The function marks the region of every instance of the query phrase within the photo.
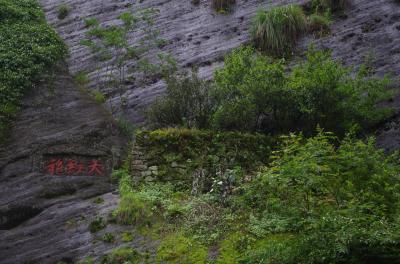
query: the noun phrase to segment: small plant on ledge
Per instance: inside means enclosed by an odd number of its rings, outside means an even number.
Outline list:
[[[214,9],[219,12],[223,12],[221,13],[227,12],[231,10],[233,5],[236,3],[236,0],[212,0],[212,5],[213,9]]]

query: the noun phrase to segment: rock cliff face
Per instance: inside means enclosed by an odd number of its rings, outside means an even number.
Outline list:
[[[116,199],[110,192],[116,188],[109,181],[109,173],[115,163],[119,160],[123,141],[118,135],[118,131],[113,127],[107,112],[76,89],[64,65],[62,70],[57,72],[55,79],[32,89],[23,102],[23,109],[14,124],[9,141],[0,151],[0,263],[53,263],[63,258],[70,258],[78,254],[84,255],[86,247],[91,246],[91,238],[87,226],[88,222],[97,215],[100,207],[115,205]],[[97,207],[91,198],[108,193],[106,204]],[[90,172],[88,167],[93,159],[102,164],[101,173]],[[71,166],[67,168],[68,160],[85,163],[80,173]],[[53,160],[60,160],[64,163],[53,172],[49,166]]]
[[[86,30],[84,24],[84,18],[95,17],[105,25],[117,23],[116,17],[123,12],[151,7],[160,10],[159,14],[155,16],[155,30],[160,31],[160,37],[168,41],[162,51],[171,53],[183,67],[198,66],[201,74],[206,77],[211,77],[214,68],[222,64],[223,56],[232,49],[251,40],[248,31],[253,16],[259,8],[292,3],[305,4],[306,0],[279,1],[239,0],[233,12],[227,15],[219,14],[213,11],[208,0],[202,0],[199,5],[194,5],[188,0],[147,0],[143,1],[127,0],[114,1],[98,0],[68,0],[63,2],[72,8],[68,17],[60,22],[57,17],[57,9],[61,2],[56,0],[41,0],[50,21],[69,45],[71,52],[71,58],[69,62],[71,72],[86,71],[92,79],[92,87],[102,79],[97,76],[97,71],[104,74],[107,63],[98,65],[88,49],[79,44],[80,40],[84,39]],[[332,30],[332,34],[322,39],[305,38],[300,46],[301,50],[311,42],[324,47],[332,49],[334,56],[343,60],[347,65],[364,63],[365,57],[374,59],[374,65],[377,69],[377,74],[391,73],[400,74],[400,49],[399,45],[400,35],[400,6],[393,0],[352,0],[352,6],[346,11],[345,16],[336,18]],[[141,110],[163,91],[164,85],[160,80],[151,84],[143,85],[128,84],[125,95],[128,99],[128,104],[123,113],[135,123],[144,121]],[[140,36],[133,34],[130,40],[133,44]],[[111,100],[116,103],[118,99],[110,93]]]
[[[0,150],[0,257],[0,263],[55,263],[58,259],[70,262],[86,255],[100,256],[112,246],[101,243],[93,243],[94,237],[88,232],[87,224],[97,215],[104,215],[117,203],[117,196],[111,192],[116,189],[108,180],[109,169],[119,160],[122,142],[106,111],[87,98],[74,87],[70,74],[64,69],[57,76],[52,87],[39,87],[26,96],[23,109],[15,124],[9,143]],[[190,0],[147,0],[141,1],[125,0],[40,0],[49,20],[70,47],[71,56],[68,62],[69,71],[74,74],[80,71],[88,71],[92,88],[100,81],[107,65],[96,63],[89,50],[79,44],[86,32],[83,19],[94,16],[106,25],[115,23],[118,15],[123,12],[149,7],[157,8],[160,12],[155,18],[155,28],[168,43],[161,51],[172,53],[182,67],[198,66],[202,76],[210,78],[215,67],[221,66],[225,54],[234,48],[249,41],[248,29],[252,18],[258,8],[291,3],[303,4],[308,1],[282,1],[238,0],[233,12],[226,15],[218,14],[210,8],[210,1],[202,0],[199,5],[193,5]],[[352,6],[340,17],[336,18],[329,36],[317,40],[309,36],[303,38],[298,47],[299,51],[304,50],[310,42],[315,42],[318,46],[332,49],[334,56],[342,60],[347,65],[364,63],[368,57],[379,75],[390,73],[398,76],[400,72],[400,5],[393,0],[353,0]],[[164,84],[160,79],[148,84],[127,84],[125,95],[128,99],[127,107],[121,111],[133,123],[145,122],[142,110],[164,91]],[[82,160],[87,163],[99,159],[107,169],[102,176],[92,176],[81,174],[77,176],[51,176],[46,170],[46,165],[61,157],[66,160]],[[400,148],[400,118],[398,114],[391,122],[383,126],[378,134],[378,144],[389,150]],[[69,14],[64,20],[57,19],[57,10],[62,3],[72,8]],[[107,202],[101,205],[93,204],[92,197],[103,195]],[[118,98],[112,91],[105,91],[112,103],[117,104]],[[400,109],[400,97],[396,97],[390,104]],[[136,35],[129,38],[133,44],[137,39]],[[138,247],[140,241],[131,242]]]

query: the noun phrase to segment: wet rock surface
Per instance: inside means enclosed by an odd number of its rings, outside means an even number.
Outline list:
[[[92,101],[74,87],[71,75],[64,69],[48,87],[36,87],[27,95],[20,115],[16,121],[9,142],[0,148],[0,263],[55,263],[60,260],[71,262],[89,255],[99,257],[116,245],[97,241],[103,232],[122,232],[124,228],[111,225],[96,235],[90,233],[88,225],[95,217],[106,216],[117,204],[118,196],[113,192],[116,188],[107,177],[112,166],[118,162],[124,142],[119,136],[107,111]],[[101,80],[98,73],[104,74],[107,64],[98,64],[89,51],[78,43],[84,38],[86,30],[83,19],[96,16],[103,24],[114,24],[119,13],[153,6],[161,11],[155,18],[155,28],[168,43],[161,51],[171,53],[184,68],[198,66],[201,75],[207,78],[211,77],[214,69],[222,65],[223,56],[234,48],[251,40],[248,33],[251,20],[258,8],[290,3],[303,4],[308,1],[281,1],[239,0],[232,13],[224,15],[215,13],[210,6],[210,1],[202,0],[199,5],[192,5],[190,0],[146,0],[142,1],[126,0],[40,0],[48,19],[68,44],[71,56],[67,64],[72,75],[80,71],[87,71],[91,80],[90,88],[94,88]],[[353,0],[352,6],[342,15],[336,17],[330,35],[319,39],[308,36],[303,38],[298,47],[301,52],[313,41],[318,46],[332,49],[334,56],[342,60],[347,65],[369,62],[375,67],[377,75],[391,73],[395,76],[400,75],[400,5],[393,0]],[[145,120],[142,110],[165,90],[165,85],[160,79],[148,84],[127,84],[124,96],[128,99],[126,108],[120,111],[132,122],[142,124]],[[83,175],[75,176],[62,175],[52,176],[45,172],[44,166],[50,160],[58,157],[90,159],[101,159],[108,168],[104,176]],[[400,115],[397,114],[391,121],[381,126],[377,140],[378,144],[388,150],[398,149],[400,145]],[[151,242],[138,235],[130,244],[141,251],[152,250]],[[65,3],[72,9],[64,20],[57,19],[58,7]],[[400,110],[400,96],[388,104]],[[93,198],[102,196],[106,202],[100,204],[93,203]],[[115,103],[120,99],[110,91],[108,99]],[[134,43],[138,37],[133,34],[129,42]]]
[[[92,201],[93,197],[107,194],[107,203],[103,206],[112,208],[117,202],[116,196],[109,193],[115,190],[115,184],[111,184],[109,178],[110,171],[120,160],[124,143],[105,110],[75,88],[71,77],[65,67],[59,70],[52,81],[45,80],[46,85],[38,85],[26,95],[21,112],[15,122],[8,142],[0,148],[0,263],[53,263],[65,257],[75,260],[79,256],[86,255],[89,247],[95,249],[92,245],[92,237],[87,227],[89,221],[101,211]],[[98,159],[103,161],[103,175],[85,172],[78,175],[56,172],[54,176],[48,171],[46,161],[49,156],[60,157],[82,157],[90,159]],[[73,228],[65,227],[72,221],[78,224]]]
[[[219,14],[211,8],[210,1],[202,0],[199,5],[193,5],[191,1],[173,0],[148,0],[144,1],[126,0],[113,1],[97,0],[68,0],[62,2],[71,7],[71,11],[67,18],[61,21],[57,17],[57,8],[62,3],[57,0],[41,0],[49,21],[66,41],[71,50],[70,69],[73,74],[82,71],[89,73],[92,88],[101,82],[100,76],[106,72],[107,63],[100,64],[96,62],[89,50],[78,43],[85,38],[86,29],[83,20],[90,17],[95,17],[105,25],[117,23],[117,16],[123,12],[139,10],[145,8],[157,8],[160,12],[155,17],[155,30],[160,31],[160,37],[166,40],[168,44],[160,50],[172,54],[183,68],[198,67],[201,76],[211,78],[215,68],[222,66],[224,55],[234,48],[250,41],[249,30],[252,18],[259,8],[268,8],[272,6],[294,3],[304,5],[310,1],[304,0],[269,1],[249,0],[237,1],[234,10],[228,14]],[[351,5],[345,12],[334,17],[331,34],[322,38],[315,38],[309,35],[304,37],[299,43],[297,53],[301,54],[310,43],[314,43],[319,47],[331,49],[334,57],[342,60],[344,64],[350,66],[366,63],[374,67],[377,75],[391,74],[396,77],[400,75],[400,5],[393,0],[352,0]],[[150,84],[126,84],[126,91],[123,96],[127,98],[126,106],[121,111],[127,119],[137,124],[145,123],[143,111],[155,98],[163,93],[165,86],[162,80],[156,80]],[[396,128],[400,125],[400,120],[397,116],[378,133],[378,144],[388,150],[393,150],[400,147],[400,129]],[[118,105],[119,100],[115,94],[106,92],[114,105]],[[141,36],[133,33],[129,39],[132,44]],[[398,109],[398,103],[394,101],[393,105]]]

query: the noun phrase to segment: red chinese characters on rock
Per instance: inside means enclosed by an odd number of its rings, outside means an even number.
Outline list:
[[[102,176],[104,173],[104,167],[101,162],[102,161],[93,158],[90,162],[86,163],[72,159],[64,160],[60,158],[52,158],[45,167],[46,172],[52,175],[81,175]]]

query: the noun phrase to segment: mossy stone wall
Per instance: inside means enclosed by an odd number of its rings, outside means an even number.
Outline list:
[[[259,134],[250,134],[235,132],[221,132],[181,129],[163,129],[165,130],[145,131],[141,131],[136,134],[136,140],[132,150],[131,172],[135,182],[146,181],[168,181],[179,182],[185,185],[191,184],[195,175],[197,170],[202,169],[209,175],[218,167],[221,171],[225,171],[239,167],[246,172],[250,172],[254,170],[259,166],[268,162],[272,147],[276,144],[276,140],[271,137]]]

